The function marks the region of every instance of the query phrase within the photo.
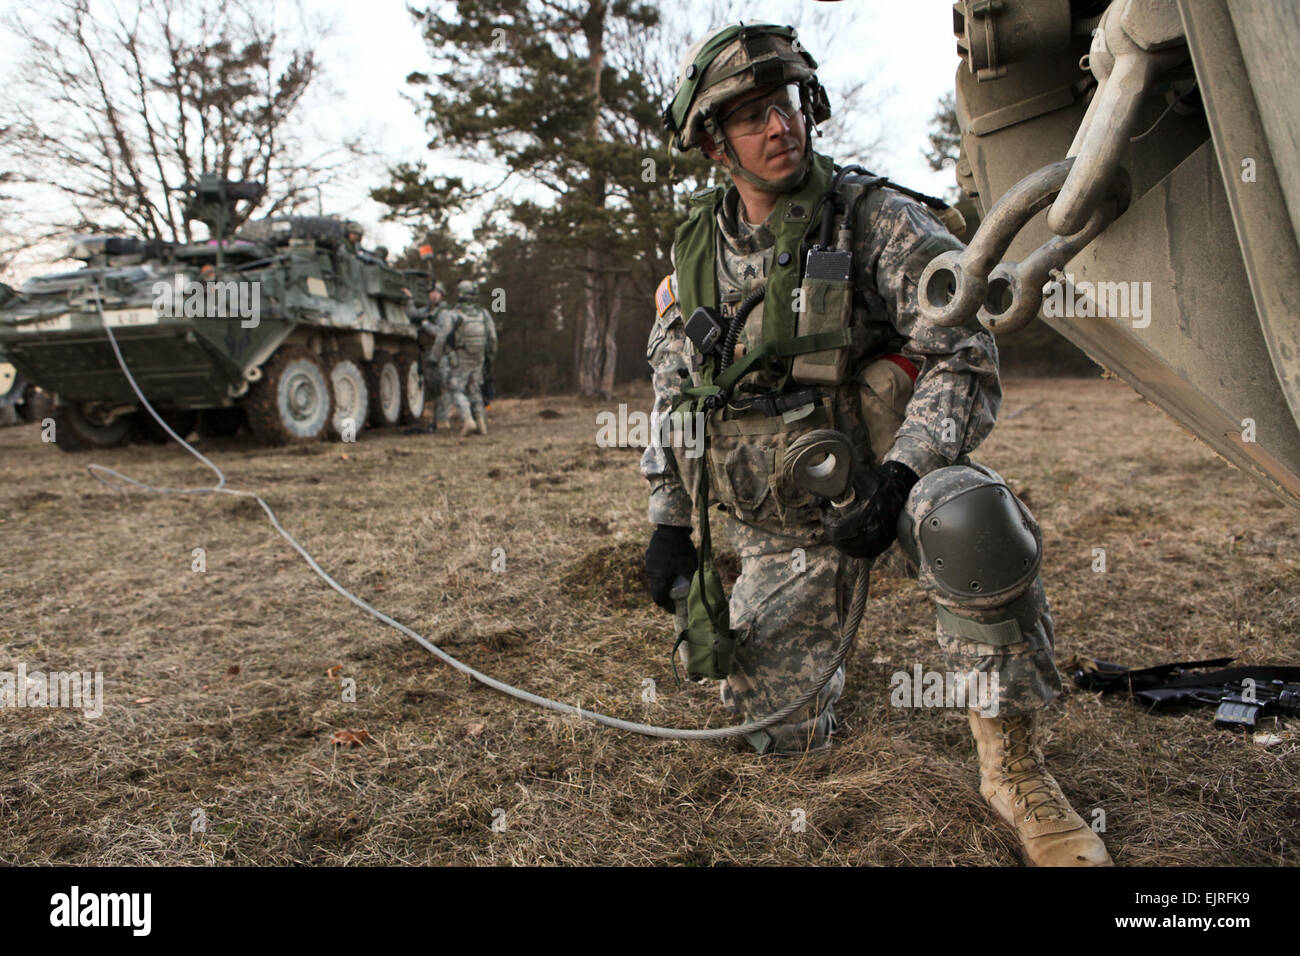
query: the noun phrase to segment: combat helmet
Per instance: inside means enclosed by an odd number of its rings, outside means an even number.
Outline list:
[[[457,285],[457,293],[458,299],[470,299],[477,298],[479,291],[478,283],[473,280],[466,279],[460,281]]]
[[[816,76],[817,62],[799,43],[794,28],[767,23],[739,23],[716,28],[688,50],[680,67],[677,85],[672,99],[663,112],[665,126],[673,135],[673,146],[681,152],[700,146],[700,131],[707,132],[724,150],[729,162],[729,171],[768,191],[781,192],[802,183],[811,167],[811,132],[814,126],[829,119],[831,113],[828,98]],[[796,82],[800,89],[806,132],[803,160],[799,168],[778,180],[766,180],[745,169],[721,128],[717,111],[724,103],[745,92],[783,84]]]

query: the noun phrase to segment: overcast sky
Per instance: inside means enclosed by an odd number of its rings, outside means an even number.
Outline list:
[[[421,119],[403,96],[408,90],[404,80],[408,73],[431,66],[424,43],[402,0],[279,0],[280,13],[290,13],[298,3],[309,16],[332,23],[332,30],[319,49],[330,90],[313,109],[308,119],[317,136],[328,143],[335,131],[367,130],[367,139],[385,157],[349,182],[323,194],[325,211],[358,219],[367,227],[367,245],[384,244],[396,252],[412,241],[411,231],[400,224],[382,222],[385,208],[367,199],[369,189],[386,182],[384,163],[424,160],[432,170],[453,172],[479,182],[499,181],[503,172],[462,162],[452,156],[429,152]],[[809,0],[771,1],[750,5],[746,19],[797,23],[804,44],[820,62],[822,77],[833,90],[839,79],[852,75],[868,75],[877,94],[886,91],[879,114],[868,117],[859,139],[871,140],[878,126],[892,133],[873,170],[931,194],[940,194],[954,183],[951,172],[933,173],[922,158],[929,122],[939,96],[951,88],[957,61],[951,30],[951,0],[843,0],[834,4]],[[791,15],[803,9],[829,11],[834,29],[819,31]],[[43,0],[0,0],[0,10],[20,7],[38,14]],[[462,236],[473,232],[477,218],[473,213],[452,222]],[[508,186],[515,196],[533,195],[525,183]],[[692,34],[703,35],[714,23],[690,24]],[[858,11],[856,25],[846,26],[853,8]],[[844,163],[859,157],[835,156]]]

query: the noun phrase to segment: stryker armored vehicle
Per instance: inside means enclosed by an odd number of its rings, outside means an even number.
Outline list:
[[[111,327],[127,367],[146,397],[176,432],[185,435],[202,412],[209,434],[232,433],[244,417],[255,437],[271,445],[307,441],[330,435],[351,439],[366,425],[390,426],[420,418],[425,397],[416,328],[405,312],[409,294],[422,303],[430,276],[396,271],[377,253],[361,250],[359,225],[328,217],[279,216],[248,223],[228,237],[186,244],[99,235],[78,240],[69,255],[86,263],[81,269],[32,278],[17,292],[0,288],[0,356],[31,382],[56,395],[55,443],[69,451],[123,444],[140,430],[159,439],[167,436],[140,405],[113,352],[104,327]],[[261,198],[260,184],[224,182],[206,174],[192,190],[187,217],[207,222],[211,236],[222,237],[239,201]]]
[[[1300,119],[1291,85],[1300,70],[1300,4],[1192,0],[962,0],[952,10],[957,47],[956,102],[962,138],[956,178],[983,218],[965,251],[944,253],[931,262],[920,280],[921,311],[939,324],[958,325],[975,314],[993,332],[1013,331],[1040,317],[1229,460],[1293,506],[1300,506]]]

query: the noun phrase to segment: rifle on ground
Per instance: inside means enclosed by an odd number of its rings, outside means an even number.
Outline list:
[[[1135,699],[1153,709],[1192,704],[1216,706],[1215,726],[1253,730],[1261,718],[1300,716],[1300,667],[1269,665],[1227,667],[1235,658],[1173,663],[1138,669],[1099,660],[1076,658],[1071,662],[1073,683],[1082,689],[1109,692],[1126,691]]]

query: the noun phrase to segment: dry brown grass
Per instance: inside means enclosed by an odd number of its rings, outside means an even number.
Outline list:
[[[1018,854],[982,804],[965,715],[889,708],[889,674],[916,661],[938,667],[930,605],[909,580],[879,573],[840,713],[847,730],[831,751],[800,760],[759,759],[736,746],[668,743],[610,731],[528,707],[473,684],[327,590],[247,501],[120,496],[90,479],[82,466],[93,459],[159,485],[208,480],[177,448],[139,447],[75,457],[40,444],[36,425],[0,430],[0,666],[103,671],[106,711],[98,721],[65,711],[0,711],[0,857],[9,862],[107,864],[719,864],[1014,864]],[[647,529],[635,451],[594,447],[596,406],[553,398],[496,403],[487,440],[372,432],[356,445],[263,451],[237,440],[209,444],[235,487],[262,491],[285,524],[342,583],[473,665],[515,684],[589,708],[684,727],[729,721],[711,688],[673,686],[667,618],[643,596],[640,565]],[[979,453],[1029,500],[1047,535],[1045,578],[1057,618],[1058,660],[1081,654],[1135,664],[1233,654],[1253,663],[1300,660],[1300,584],[1296,517],[1115,381],[1008,382],[1005,422]],[[1105,809],[1108,843],[1119,864],[1294,864],[1300,860],[1297,734],[1270,748],[1212,727],[1208,710],[1148,717],[1124,701],[1074,693],[1052,709],[1048,760],[1079,810]],[[367,744],[338,749],[329,737],[344,728],[368,730]],[[331,665],[357,682],[357,703],[343,703]],[[207,549],[207,573],[190,571],[192,548]],[[641,703],[641,680],[657,681],[658,703]],[[1092,548],[1106,548],[1108,573],[1092,572]],[[207,813],[207,833],[190,835],[193,811]],[[490,572],[495,547],[506,550],[506,572]],[[791,832],[793,809],[806,811],[807,832]],[[494,810],[505,810],[505,831],[491,831]]]

